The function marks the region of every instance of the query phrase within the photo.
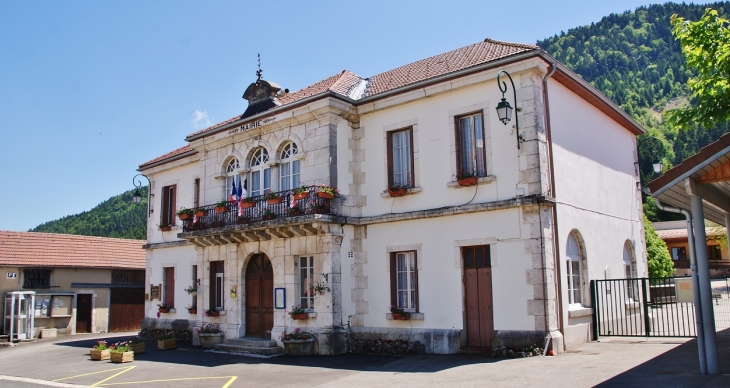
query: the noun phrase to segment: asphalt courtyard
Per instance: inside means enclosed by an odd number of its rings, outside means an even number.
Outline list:
[[[730,387],[730,342],[719,342],[722,375],[704,376],[698,373],[697,349],[695,341],[604,339],[600,342],[584,344],[556,357],[537,357],[521,359],[495,359],[479,355],[424,355],[400,357],[350,354],[332,357],[320,356],[258,358],[217,353],[182,344],[175,350],[157,350],[154,342],[148,340],[146,353],[137,355],[132,363],[115,364],[105,361],[90,361],[88,352],[97,339],[113,341],[131,336],[117,333],[113,335],[80,335],[52,340],[43,340],[0,349],[0,388],[56,386],[138,387],[215,388],[254,387],[418,387],[431,386],[468,387],[475,386],[508,387],[548,386],[563,387]]]

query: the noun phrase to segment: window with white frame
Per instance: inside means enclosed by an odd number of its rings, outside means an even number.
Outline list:
[[[388,156],[388,186],[402,186],[413,187],[414,183],[413,168],[412,128],[408,128],[399,130],[388,132],[387,136]]]
[[[457,158],[457,174],[464,174],[469,173],[479,177],[487,176],[485,144],[485,139],[482,114],[478,113],[456,118]]]
[[[210,261],[210,300],[210,309],[215,310],[224,310],[224,261]]]
[[[314,285],[313,280],[314,272],[313,257],[299,257],[299,305],[306,310],[312,310],[314,307]]]
[[[299,187],[300,183],[299,176],[300,178],[300,161],[294,157],[298,154],[298,149],[296,144],[292,142],[288,142],[281,151],[280,158],[281,162],[280,169],[280,186],[279,190],[290,190]]]
[[[265,148],[261,147],[255,150],[251,156],[250,163],[251,168],[249,185],[250,187],[250,196],[262,195],[267,193],[271,190],[270,167],[267,165],[269,158],[268,152]]]
[[[241,183],[241,178],[238,172],[240,167],[239,162],[237,158],[232,158],[226,165],[226,185],[224,195],[223,194],[224,199],[231,199],[232,195],[234,200],[239,197],[237,197]],[[234,192],[234,184],[236,189]]]
[[[418,312],[417,279],[417,264],[415,251],[408,251],[406,252],[395,252],[391,253],[391,304],[397,307],[410,312]]]
[[[582,258],[579,246],[577,241],[572,232],[568,237],[568,240],[566,253],[567,257],[566,264],[568,279],[567,286],[568,284],[569,303],[572,305],[578,305],[582,304],[582,296],[583,292],[582,287],[581,260]]]

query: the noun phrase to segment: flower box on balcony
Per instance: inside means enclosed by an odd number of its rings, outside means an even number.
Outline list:
[[[271,199],[267,199],[267,203],[271,205],[279,204],[283,202],[283,198],[279,197]]]
[[[297,194],[293,194],[293,199],[295,200],[299,200],[304,199],[309,197],[309,192],[305,191]]]
[[[405,188],[399,188],[397,189],[393,189],[395,190],[388,189],[388,192],[391,197],[398,197],[405,196],[407,193],[407,189]]]
[[[195,216],[197,217],[201,217],[206,216],[207,212],[207,211],[203,209],[199,209],[195,211]]]
[[[227,206],[219,206],[215,207],[215,211],[218,215],[219,214],[226,212],[227,208]]]
[[[242,201],[240,204],[240,208],[243,209],[251,208],[255,206],[255,202],[251,201]]]
[[[179,216],[180,220],[187,220],[192,218],[192,213],[180,213]]]
[[[320,198],[325,199],[333,199],[334,197],[334,195],[329,193],[323,192],[319,191],[321,192],[317,192],[317,196]]]
[[[476,185],[478,181],[478,177],[474,176],[473,177],[469,177],[461,179],[457,179],[457,183],[461,186],[471,186]]]

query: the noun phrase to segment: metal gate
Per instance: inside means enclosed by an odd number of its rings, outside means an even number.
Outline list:
[[[594,340],[602,336],[661,337],[696,337],[695,309],[693,303],[678,303],[676,295],[675,278],[642,278],[599,280],[591,280],[591,297],[594,310],[593,319]]]

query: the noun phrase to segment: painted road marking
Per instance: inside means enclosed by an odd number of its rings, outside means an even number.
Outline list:
[[[57,382],[61,381],[90,375],[103,373],[124,369],[128,370],[134,368],[135,368],[135,366],[131,366],[129,367],[125,367],[112,369],[108,370],[93,372],[82,374],[72,376],[58,379],[54,380],[51,381],[56,382]]]
[[[158,382],[186,381],[187,380],[200,380],[223,379],[229,379],[221,388],[228,388],[237,378],[237,376],[204,377],[184,378],[162,379],[141,381],[137,381],[113,383],[105,383],[108,381],[135,368],[137,366],[130,366],[128,367],[116,368],[107,370],[87,373],[53,380],[53,382],[57,382],[65,380],[97,374],[121,370],[121,371],[109,377],[91,385],[91,386],[95,387],[119,385],[146,384]]]

